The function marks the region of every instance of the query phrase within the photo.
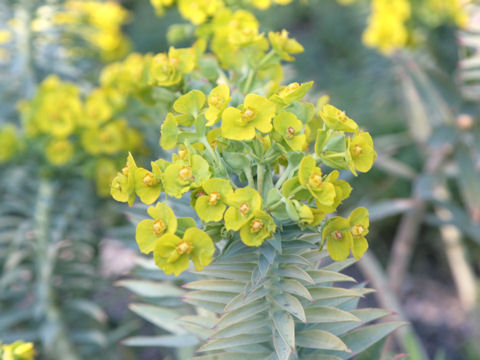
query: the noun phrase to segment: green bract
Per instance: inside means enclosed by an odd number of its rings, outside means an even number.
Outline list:
[[[199,229],[195,228],[190,228],[185,231],[183,239],[173,234],[166,234],[159,238],[155,245],[154,252],[155,263],[167,274],[173,274],[177,276],[182,272],[188,268],[190,258],[192,260],[196,269],[200,271],[211,262],[215,250],[214,245],[211,239],[206,233]]]
[[[165,234],[174,234],[177,230],[177,219],[169,206],[164,203],[157,203],[155,207],[150,207],[146,210],[153,219],[142,220],[137,226],[136,235],[136,240],[140,250],[143,253],[148,254],[153,251],[159,238]]]

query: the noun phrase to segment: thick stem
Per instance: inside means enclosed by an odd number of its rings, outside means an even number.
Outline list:
[[[44,329],[41,333],[41,339],[44,350],[48,358],[52,359],[79,360],[73,351],[73,347],[68,338],[64,326],[61,320],[61,315],[56,305],[56,301],[54,291],[52,284],[52,277],[56,261],[56,245],[52,240],[51,235],[49,230],[51,226],[50,216],[54,198],[54,187],[52,183],[43,178],[40,182],[36,203],[34,220],[35,228],[35,248],[36,252],[35,256],[37,277],[35,290],[37,302],[35,312]]]

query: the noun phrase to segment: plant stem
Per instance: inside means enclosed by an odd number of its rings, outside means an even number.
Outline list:
[[[264,172],[265,170],[264,165],[260,164],[258,165],[257,166],[257,187],[258,191],[263,198],[263,194],[264,176]]]
[[[50,359],[77,360],[79,359],[73,350],[73,346],[68,339],[64,326],[61,320],[61,315],[56,305],[56,301],[52,284],[52,277],[56,261],[56,257],[57,253],[56,244],[52,242],[49,230],[51,226],[50,215],[53,204],[54,196],[54,187],[52,183],[45,179],[41,179],[38,192],[35,210],[34,222],[35,226],[35,240],[37,279],[35,292],[37,301],[35,311],[36,316],[41,322],[41,339],[44,350]]]

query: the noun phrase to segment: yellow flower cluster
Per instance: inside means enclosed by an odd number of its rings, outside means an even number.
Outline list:
[[[342,111],[331,105],[319,102],[320,109],[302,99],[312,86],[312,82],[301,84],[295,83],[279,87],[270,96],[248,93],[241,102],[242,94],[225,84],[213,85],[208,92],[194,89],[177,98],[162,125],[160,143],[165,150],[177,148],[170,162],[162,159],[152,162],[150,170],[138,166],[130,154],[125,166],[112,182],[111,193],[115,200],[133,205],[137,196],[146,205],[156,204],[147,211],[152,218],[138,223],[136,240],[143,253],[154,252],[155,263],[167,273],[178,274],[187,268],[191,257],[198,271],[212,261],[214,241],[238,236],[246,246],[260,246],[266,240],[274,236],[279,224],[295,224],[300,228],[315,232],[328,213],[334,212],[344,199],[349,196],[351,188],[347,182],[340,179],[337,170],[324,175],[318,164],[322,163],[337,169],[349,169],[354,173],[369,171],[376,157],[372,140],[368,133],[360,131],[358,125]],[[362,231],[355,221],[336,221],[329,227],[336,231],[355,226],[356,236],[347,237],[341,244],[326,241],[333,259],[339,260],[347,257],[351,248],[355,257],[360,257],[369,245],[364,238],[368,224],[368,213],[363,212],[361,218]],[[165,202],[158,202],[163,193],[166,197],[182,198],[187,193],[205,232],[198,230],[194,219],[178,220]],[[317,128],[315,139],[315,155],[308,155],[310,132]],[[198,239],[205,239],[198,243],[186,235],[192,233],[194,227]],[[206,257],[199,259],[195,253],[203,250]],[[189,224],[193,227],[179,227],[179,223]]]
[[[363,35],[363,40],[366,45],[372,47],[377,48],[384,54],[389,55],[398,49],[404,47],[407,43],[409,34],[405,23],[410,18],[410,4],[408,0],[372,0],[372,12],[368,22],[368,26]]]
[[[31,100],[21,102],[19,106],[23,125],[25,139],[18,138],[10,126],[0,130],[0,142],[10,144],[1,155],[1,160],[7,160],[14,155],[14,151],[22,146],[22,142],[43,150],[47,161],[54,166],[64,166],[77,161],[84,161],[84,155],[93,162],[98,186],[98,190],[101,195],[107,195],[109,191],[109,184],[114,176],[119,157],[128,151],[140,149],[142,145],[142,136],[138,131],[128,126],[127,122],[118,115],[123,108],[125,99],[113,88],[100,88],[93,91],[83,100],[79,89],[75,84],[62,81],[56,76],[49,76],[40,85],[35,95]]]
[[[0,341],[0,360],[33,360],[34,358],[35,352],[33,343],[29,342],[28,343],[21,341],[17,341],[11,344],[2,344]]]
[[[90,43],[100,54],[103,61],[111,61],[125,56],[129,50],[130,44],[128,40],[122,33],[121,27],[129,20],[129,13],[118,3],[111,0],[104,2],[91,0],[85,1],[71,0],[64,3],[64,10],[55,15],[54,22],[59,25],[66,26],[70,34],[74,34]]]
[[[176,2],[181,15],[194,24],[202,24],[209,20],[215,13],[215,12],[228,7],[249,6],[263,10],[270,8],[273,4],[282,5],[286,5],[292,2],[293,0],[233,0],[228,1],[222,0],[150,0],[155,10],[157,15],[161,16],[165,14],[165,9],[172,6]]]
[[[465,6],[468,1],[456,0],[425,0],[421,1],[403,0],[372,0],[371,9],[371,14],[368,21],[368,26],[363,35],[363,40],[366,45],[377,49],[385,55],[390,55],[396,50],[405,47],[415,41],[412,41],[420,27],[418,23],[423,23],[431,27],[435,27],[444,22],[452,22],[460,27],[464,27],[468,19]],[[337,0],[343,4],[349,4],[353,2],[349,0]]]

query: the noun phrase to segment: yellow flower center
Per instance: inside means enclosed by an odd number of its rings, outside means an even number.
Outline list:
[[[338,110],[337,113],[337,117],[339,121],[344,123],[347,119],[345,111],[342,111]]]
[[[158,219],[154,221],[153,228],[153,232],[158,236],[163,234],[166,229],[166,227],[164,223],[161,219]]]
[[[100,134],[100,138],[102,142],[106,142],[110,141],[111,137],[109,133],[107,132],[103,132]]]
[[[262,220],[256,219],[254,219],[251,223],[251,232],[254,233],[258,232],[262,229],[264,225]]]
[[[355,144],[352,149],[353,155],[356,156],[360,156],[363,152],[363,150],[361,146],[357,144]]]
[[[256,114],[254,110],[250,108],[247,108],[243,110],[241,114],[242,123],[246,124],[247,123],[251,121],[255,118]]]
[[[287,138],[289,139],[293,138],[293,137],[295,134],[295,129],[292,127],[288,127],[287,132]]]
[[[253,33],[253,29],[248,27],[247,27],[242,30],[242,31],[244,35],[248,36],[252,34]]]
[[[322,178],[320,174],[313,173],[309,178],[309,183],[311,187],[317,188],[321,186],[322,182]]]
[[[246,216],[249,210],[249,204],[245,202],[244,203],[243,202],[239,208],[239,212],[244,216]]]
[[[355,224],[351,229],[352,234],[355,236],[362,236],[364,234],[365,230],[365,228],[360,224]]]
[[[216,205],[221,196],[220,195],[220,194],[216,192],[212,192],[209,196],[209,200],[208,200],[210,205]]]
[[[190,242],[186,240],[183,240],[177,245],[176,249],[177,253],[181,255],[185,254],[190,254],[193,249],[193,244]]]
[[[221,105],[222,101],[223,102],[221,97],[217,95],[210,95],[209,98],[209,102],[208,100],[209,105],[214,106]]]
[[[148,174],[145,175],[143,179],[143,184],[148,187],[155,185],[156,182],[154,177],[153,174],[148,173]]]
[[[343,233],[340,231],[338,230],[334,232],[334,236],[336,240],[342,240],[343,238]]]
[[[186,181],[191,180],[192,178],[192,171],[190,167],[188,166],[183,166],[178,172],[178,176],[181,180]]]
[[[179,149],[178,151],[178,155],[179,159],[182,159],[183,160],[186,156],[188,152],[188,150],[186,149]]]
[[[126,167],[122,168],[122,174],[126,176],[127,176],[129,171],[129,167],[128,166],[124,166]]]

